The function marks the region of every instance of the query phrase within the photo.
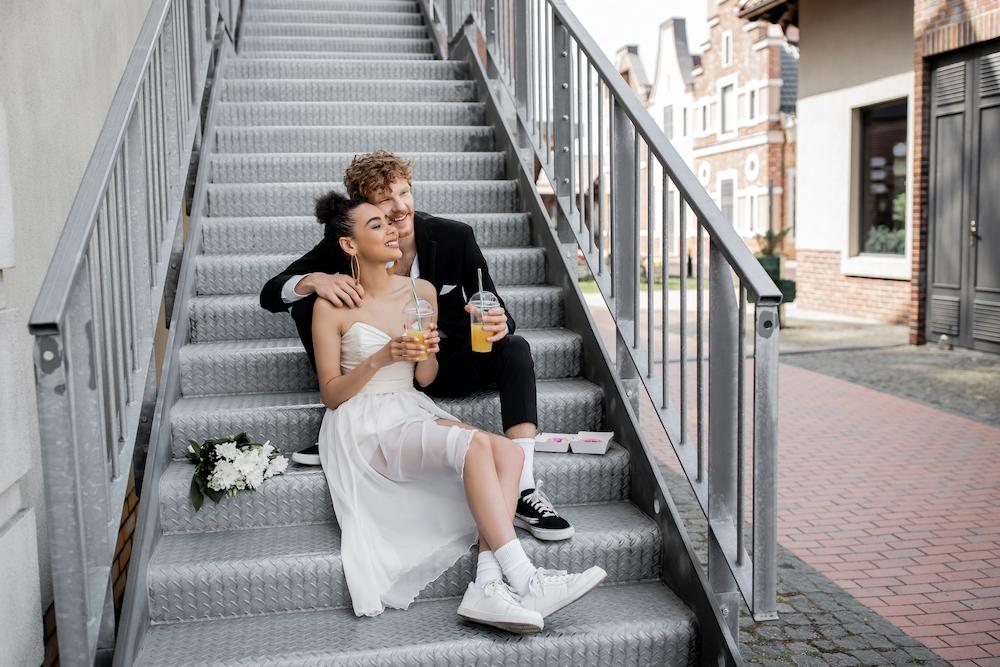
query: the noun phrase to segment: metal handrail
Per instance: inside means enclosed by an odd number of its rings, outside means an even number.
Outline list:
[[[776,489],[778,306],[782,298],[778,289],[598,45],[563,0],[421,0],[428,15],[443,15],[446,39],[455,39],[464,21],[471,21],[485,38],[493,80],[512,103],[525,147],[530,147],[556,195],[556,224],[561,238],[575,243],[585,258],[616,322],[616,372],[624,384],[644,388],[709,523],[709,582],[720,600],[728,601],[739,592],[757,620],[776,618]],[[689,213],[693,221],[696,262],[694,388],[689,382],[686,249]],[[679,357],[672,348],[667,237],[678,231],[680,255]],[[745,452],[752,441],[752,559],[745,543]],[[659,322],[655,316],[654,233],[661,228],[662,293]],[[752,353],[746,352],[746,302],[754,304]],[[705,321],[705,233],[708,237],[708,327]],[[747,358],[753,382],[751,402],[747,400]],[[643,282],[648,296],[645,319],[640,302]],[[641,236],[643,211],[647,219],[645,256]],[[638,415],[638,392],[630,392]],[[671,189],[678,193],[675,217]],[[645,258],[646,279],[639,276]]]
[[[35,338],[34,360],[50,554],[61,664],[92,666],[98,651],[110,649],[114,640],[114,614],[110,575],[133,454],[156,394],[154,338],[162,301],[169,291],[168,272],[182,241],[184,184],[199,125],[199,114],[220,10],[213,0],[154,0],[143,24],[86,169],[29,320],[29,330]]]

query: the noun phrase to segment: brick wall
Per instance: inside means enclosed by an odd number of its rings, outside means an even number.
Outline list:
[[[796,272],[797,289],[796,304],[802,308],[900,324],[908,322],[911,308],[910,285],[904,281],[842,275],[840,265],[840,251],[809,250],[799,248]]]
[[[134,469],[130,471],[128,487],[122,510],[122,515],[111,573],[112,587],[114,598],[116,624],[120,616],[129,563],[132,550],[132,543],[136,522],[139,497],[136,491]],[[45,653],[43,667],[57,667],[59,663],[55,610],[51,604],[43,616]]]
[[[926,289],[927,231],[928,161],[930,71],[928,58],[936,55],[1000,37],[1000,11],[995,0],[915,0],[914,13],[915,130],[913,192],[910,200],[913,213],[912,278],[910,284],[910,299],[912,306],[909,318],[909,339],[912,344],[923,344],[926,318],[926,304],[923,297]]]

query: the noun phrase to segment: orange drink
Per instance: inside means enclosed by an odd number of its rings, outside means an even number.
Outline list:
[[[492,351],[492,343],[487,339],[495,332],[485,331],[483,317],[489,310],[500,306],[499,300],[492,292],[484,291],[473,295],[469,301],[469,305],[472,306],[470,314],[471,320],[471,349],[478,353],[488,353]]]
[[[403,308],[404,322],[404,336],[414,338],[423,348],[423,352],[414,358],[413,361],[422,361],[428,359],[428,354],[425,339],[429,324],[433,321],[434,310],[430,303],[423,299],[419,299],[414,303],[409,303]]]
[[[422,353],[413,359],[417,361],[422,361],[428,359],[428,354],[426,350],[425,337],[425,332],[422,330],[414,326],[405,332],[406,336],[416,339],[417,343],[421,345],[424,349],[423,353]]]
[[[482,323],[473,322],[471,326],[471,347],[474,352],[487,353],[492,351],[492,342],[487,339],[493,332],[484,331]]]

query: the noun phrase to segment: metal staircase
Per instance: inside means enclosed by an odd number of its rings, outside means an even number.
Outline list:
[[[534,143],[528,109],[501,95],[505,62],[476,22],[488,11],[490,25],[517,27],[514,14],[497,15],[497,2],[448,3],[445,12],[424,0],[251,0],[221,12],[210,75],[190,217],[159,389],[149,381],[140,432],[129,436],[129,447],[149,434],[142,503],[114,660],[116,665],[520,664],[741,664],[734,631],[743,561],[741,513],[739,542],[716,520],[712,529],[734,540],[713,542],[729,562],[709,579],[699,564],[637,422],[638,373],[624,359],[645,350],[637,336],[611,361],[575,282],[577,239],[567,232],[563,192],[556,220],[546,214],[534,181],[541,171],[556,182],[558,140]],[[358,619],[350,608],[340,553],[340,536],[322,471],[294,466],[259,489],[193,511],[187,494],[193,466],[184,460],[187,442],[244,431],[289,453],[315,443],[323,413],[313,374],[290,317],[261,310],[257,296],[264,281],[318,241],[322,231],[310,216],[315,197],[332,188],[355,153],[388,149],[414,161],[416,208],[472,224],[497,284],[531,349],[537,373],[540,429],[557,432],[614,428],[617,439],[606,456],[535,454],[535,475],[577,532],[569,541],[544,544],[519,531],[529,557],[539,566],[575,569],[600,564],[609,574],[604,586],[549,619],[539,636],[511,636],[460,621],[454,610],[476,566],[471,552],[425,589],[409,610]],[[501,429],[498,396],[490,391],[440,404],[469,423],[498,433]],[[739,275],[750,254],[722,233],[723,252]],[[772,296],[751,268],[749,285],[736,292],[764,305]],[[84,643],[82,653],[64,653],[65,664],[89,664]],[[622,281],[617,283],[619,326],[633,326],[621,313]],[[705,209],[700,188],[690,203],[697,214]],[[168,191],[179,200],[181,179],[175,175]],[[511,5],[524,21],[527,4],[517,0]],[[717,210],[704,223],[715,234]]]

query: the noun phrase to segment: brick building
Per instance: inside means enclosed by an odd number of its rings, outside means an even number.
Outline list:
[[[805,307],[910,324],[910,343],[917,344],[946,335],[958,345],[1000,352],[1000,76],[1000,4],[995,0],[886,0],[882,2],[803,0],[748,0],[740,13],[747,20],[772,22],[801,33],[798,157],[798,300]]]
[[[692,71],[692,105],[682,111],[682,136],[692,138],[692,169],[740,234],[752,247],[756,245],[755,236],[768,230],[790,229],[785,246],[785,256],[793,254],[795,220],[792,213],[795,173],[795,113],[798,55],[779,27],[765,22],[747,22],[739,17],[739,0],[708,0],[708,38],[701,46],[700,64]]]

